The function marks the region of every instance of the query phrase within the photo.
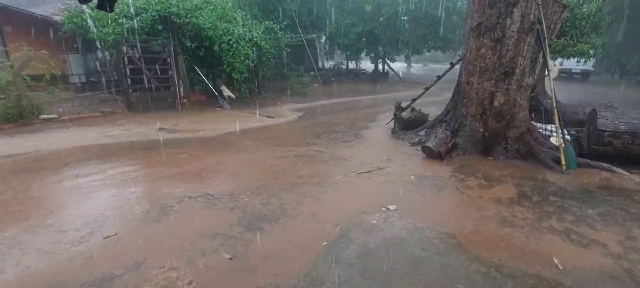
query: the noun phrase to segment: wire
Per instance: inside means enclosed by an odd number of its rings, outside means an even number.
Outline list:
[[[308,47],[305,39],[298,22],[295,12],[292,12],[293,15],[298,29],[300,33],[306,49],[311,60],[316,74],[318,78],[319,82],[319,84],[322,84],[322,81],[319,74],[313,58]]]

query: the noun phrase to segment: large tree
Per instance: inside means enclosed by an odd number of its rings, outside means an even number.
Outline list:
[[[536,87],[539,71],[544,68],[541,42],[538,38],[538,30],[533,26],[541,17],[535,0],[477,0],[469,2],[467,23],[467,36],[464,51],[464,59],[453,94],[445,108],[435,119],[423,127],[427,134],[427,145],[423,146],[425,154],[453,152],[457,154],[483,154],[500,159],[531,159],[540,161],[548,165],[557,167],[553,160],[557,156],[553,148],[532,127],[528,110],[530,96]],[[555,35],[559,29],[566,12],[566,5],[556,0],[544,0],[542,4],[543,15],[547,25],[546,29],[550,36]],[[451,151],[445,148],[440,147],[451,147]]]
[[[539,77],[544,74],[543,46],[538,37],[537,23],[540,23],[541,15],[537,0],[473,0],[468,8],[467,35],[464,51],[464,58],[453,94],[445,108],[437,117],[420,128],[426,133],[426,144],[421,147],[426,155],[443,158],[448,155],[483,154],[498,159],[525,159],[537,161],[550,168],[560,170],[558,148],[532,126],[529,114],[529,99],[536,89]],[[566,5],[558,0],[542,0],[541,4],[548,34],[551,38],[557,33],[566,14]],[[597,168],[610,171],[620,171],[612,166],[583,159],[578,159],[578,165],[582,167]]]

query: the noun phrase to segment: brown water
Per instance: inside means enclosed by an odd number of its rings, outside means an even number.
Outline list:
[[[330,242],[361,213],[390,213],[380,208],[392,204],[398,206],[397,215],[453,235],[462,250],[493,262],[557,280],[574,287],[633,287],[640,278],[639,224],[640,210],[637,185],[633,180],[596,171],[578,171],[569,175],[557,175],[525,162],[498,162],[476,157],[460,158],[445,164],[424,159],[419,151],[389,137],[388,119],[392,102],[407,95],[397,95],[298,107],[305,114],[293,122],[230,133],[217,137],[159,139],[83,146],[4,159],[0,163],[3,182],[0,205],[0,287],[187,287],[264,287],[287,286],[309,269],[324,247],[322,242]],[[441,95],[421,102],[432,114],[445,104],[447,87],[442,87]],[[563,271],[557,268],[554,257],[563,265]],[[383,168],[370,173],[351,173]],[[234,256],[230,261],[223,254]]]

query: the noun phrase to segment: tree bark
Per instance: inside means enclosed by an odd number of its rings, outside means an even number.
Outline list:
[[[348,74],[349,68],[349,53],[347,53],[349,52],[345,53],[345,74]]]
[[[637,162],[640,152],[640,113],[624,113],[620,111],[600,111],[593,109],[589,114],[587,118],[587,123],[584,129],[582,140],[585,154],[590,157],[599,156],[606,156],[610,158],[618,157],[623,159]]]
[[[558,165],[552,163],[553,147],[547,145],[548,140],[540,137],[530,124],[529,107],[529,98],[536,88],[539,73],[543,67],[542,46],[537,36],[537,31],[532,24],[540,17],[536,0],[477,0],[472,2],[468,9],[467,28],[468,33],[464,50],[464,58],[453,94],[444,110],[432,121],[422,127],[427,130],[427,139],[448,138],[437,136],[450,134],[452,143],[431,143],[440,153],[445,152],[460,154],[484,154],[500,159],[537,159],[549,165]],[[565,5],[556,0],[543,0],[542,5],[549,38],[553,37],[557,32],[565,15]],[[451,149],[440,149],[440,147],[451,147]],[[430,151],[428,147],[422,150]]]

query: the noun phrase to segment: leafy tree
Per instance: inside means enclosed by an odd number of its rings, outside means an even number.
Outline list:
[[[282,42],[279,26],[271,22],[254,20],[232,0],[137,0],[117,6],[114,14],[94,13],[92,9],[72,9],[67,12],[62,22],[67,33],[74,33],[97,40],[106,49],[115,49],[123,39],[130,42],[147,36],[168,39],[170,34],[183,46],[183,53],[193,63],[197,63],[200,69],[207,75],[228,76],[234,86],[241,91],[246,91],[248,83],[252,83],[250,70],[258,66],[264,74],[270,72],[273,68],[275,54]],[[199,79],[199,75],[190,79]]]
[[[465,154],[483,154],[498,159],[531,159],[557,169],[557,149],[532,127],[528,111],[530,94],[535,89],[539,72],[543,70],[542,47],[537,40],[537,31],[530,25],[540,17],[536,1],[502,0],[499,6],[490,1],[488,5],[478,5],[479,1],[473,1],[467,21],[468,34],[464,49],[464,60],[461,65],[457,83],[450,100],[444,109],[437,117],[419,129],[426,131],[426,142],[421,151],[432,158],[442,158],[453,151],[452,155]],[[565,6],[558,1],[546,0],[542,5],[550,37],[554,36],[560,28],[564,15]]]
[[[616,1],[605,1],[603,12],[606,18],[606,22],[602,39],[602,52],[599,56],[596,62],[596,70],[605,73],[609,73],[618,62],[628,65],[628,72],[640,74],[640,41],[640,17],[635,17],[634,12],[640,11],[640,1],[628,0],[620,0]]]
[[[408,4],[400,6],[402,18],[405,28],[401,32],[401,47],[400,51],[404,54],[405,59],[410,60],[410,56],[420,55],[426,52],[438,51],[442,52],[457,51],[462,47],[463,42],[466,8],[466,1],[452,0],[447,1],[428,0],[419,1],[408,1]]]
[[[342,51],[357,52],[363,52],[372,59],[374,64],[385,57],[394,62],[396,56],[405,56],[416,55],[435,50],[446,52],[459,49],[462,44],[462,38],[464,26],[465,2],[458,0],[449,1],[427,0],[348,0],[335,3],[336,22],[330,26],[329,41]]]
[[[557,38],[551,42],[551,56],[554,58],[568,58],[591,59],[600,53],[602,49],[602,33],[606,22],[606,18],[603,11],[604,5],[604,0],[566,0],[567,10],[567,15],[561,27]]]

